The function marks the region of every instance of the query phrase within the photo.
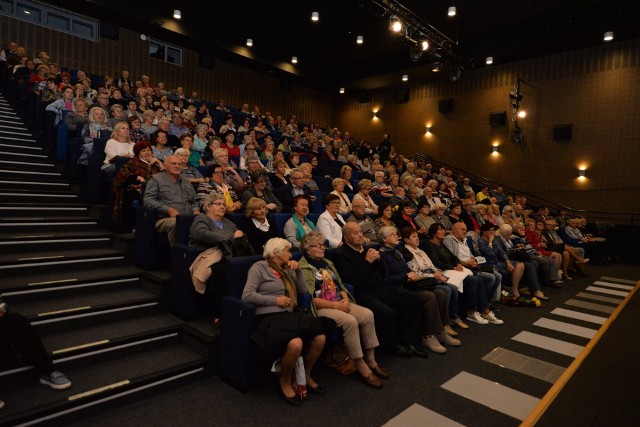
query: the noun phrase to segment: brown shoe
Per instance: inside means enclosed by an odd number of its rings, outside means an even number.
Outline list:
[[[369,367],[374,374],[378,377],[382,379],[388,379],[390,375],[388,371],[384,369],[381,365],[378,364],[375,368]]]
[[[365,377],[362,374],[358,373],[358,376],[361,381],[366,385],[372,388],[376,389],[380,389],[383,387],[383,383],[381,379],[377,377],[373,372],[369,376]]]
[[[469,327],[465,322],[464,323],[460,317],[457,317],[454,321],[453,319],[453,324],[462,329],[469,329]]]
[[[449,325],[445,325],[444,328],[445,332],[451,336],[456,336],[459,334]]]

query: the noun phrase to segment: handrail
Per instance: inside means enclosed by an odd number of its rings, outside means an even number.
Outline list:
[[[595,210],[577,209],[548,200],[533,194],[522,191],[495,181],[489,178],[478,175],[441,161],[437,160],[430,156],[419,153],[415,153],[415,157],[416,161],[424,161],[432,164],[433,167],[444,167],[451,170],[457,174],[461,173],[464,176],[469,178],[475,184],[487,184],[493,187],[500,186],[504,189],[507,194],[514,196],[517,194],[524,196],[529,200],[533,201],[539,205],[552,206],[558,210],[562,209],[577,215],[588,216],[593,219],[622,220],[622,217],[627,217],[629,225],[634,225],[634,221],[636,217],[640,217],[640,212],[599,211]],[[610,216],[616,216],[617,218],[602,217],[603,215]]]

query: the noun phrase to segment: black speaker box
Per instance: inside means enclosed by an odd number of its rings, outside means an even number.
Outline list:
[[[287,79],[280,79],[279,86],[280,91],[287,92],[285,93],[290,93],[292,90],[292,84],[291,80]]]
[[[409,102],[410,93],[410,89],[408,88],[402,88],[397,91],[396,96],[396,103],[398,104],[405,103]]]
[[[119,39],[119,26],[109,22],[101,21],[100,24],[100,36],[113,40],[118,41]]]
[[[496,112],[490,113],[489,118],[489,123],[492,127],[493,126],[505,125],[507,120],[507,115],[506,111],[502,112]]]
[[[199,64],[198,62],[199,67],[210,70],[214,68],[214,60],[213,56],[210,55],[205,53],[200,53],[199,58]]]
[[[360,103],[369,103],[370,101],[369,93],[367,91],[363,90],[356,93],[356,95],[357,101]]]
[[[572,130],[573,124],[561,124],[557,125],[554,125],[553,130],[553,139],[557,141],[566,141],[571,140],[572,136]]]
[[[443,99],[438,101],[438,109],[440,113],[448,113],[453,111],[453,99]]]

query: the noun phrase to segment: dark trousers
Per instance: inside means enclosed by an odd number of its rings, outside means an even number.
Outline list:
[[[482,273],[466,277],[463,282],[463,288],[464,292],[462,294],[465,301],[467,311],[477,311],[481,312],[490,306],[489,299],[494,295],[498,285],[494,275]]]
[[[15,313],[7,313],[0,318],[0,357],[12,357],[14,354],[14,349],[30,364],[34,365],[39,374],[50,374],[53,370],[53,365],[40,339],[28,320],[22,315]]]
[[[376,333],[383,346],[389,348],[396,344],[403,343],[417,344],[421,342],[421,310],[422,304],[420,296],[416,293],[392,286],[384,286],[374,292],[366,293],[359,293],[357,297],[358,304],[370,309],[374,313]]]
[[[443,325],[449,323],[448,307],[446,295],[445,291],[441,289],[436,289],[433,291],[421,291],[417,292],[420,297],[422,303],[422,307],[421,311],[423,324],[422,325],[422,331],[423,335],[438,335],[443,333],[444,329]]]
[[[226,272],[227,266],[223,259],[222,261],[211,266],[212,275],[206,286],[205,293],[201,295],[198,294],[202,311],[216,319],[221,317],[221,308],[220,306],[222,298],[227,295],[227,276]]]

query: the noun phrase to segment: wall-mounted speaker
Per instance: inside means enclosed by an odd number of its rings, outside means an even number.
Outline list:
[[[553,139],[557,141],[566,141],[571,140],[572,136],[572,132],[573,124],[561,124],[557,125],[554,125],[553,130]]]
[[[490,113],[489,118],[489,123],[492,127],[493,126],[505,125],[507,120],[507,115],[506,111],[502,112],[494,112]]]
[[[438,101],[438,109],[440,113],[448,113],[453,111],[453,99],[443,99]]]
[[[365,90],[361,90],[363,91],[358,91],[356,94],[357,101],[360,103],[368,103],[370,102],[370,98],[369,93]]]
[[[410,94],[410,90],[407,86],[407,88],[402,88],[397,91],[396,96],[396,103],[399,104],[404,103],[408,103],[409,101]]]
[[[118,41],[119,39],[119,26],[110,22],[104,21],[100,21],[100,36],[113,40]]]

